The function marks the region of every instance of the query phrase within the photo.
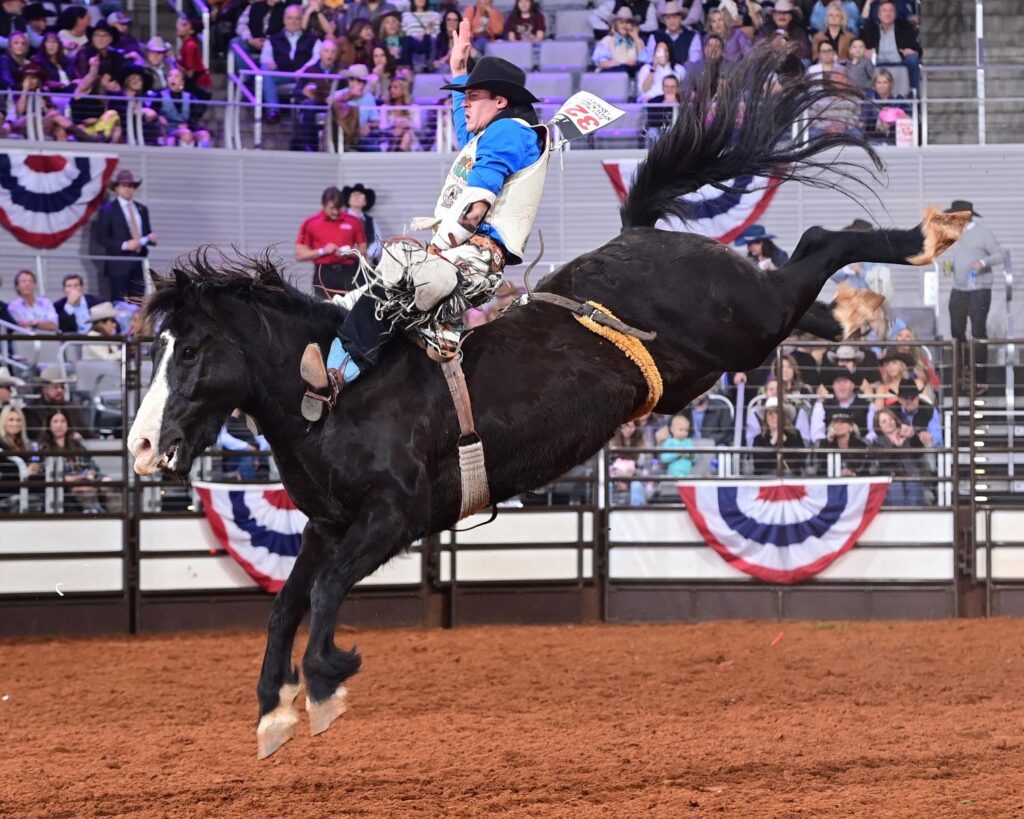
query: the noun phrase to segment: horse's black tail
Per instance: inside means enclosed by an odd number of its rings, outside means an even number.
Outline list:
[[[859,105],[863,98],[850,83],[803,79],[786,75],[786,64],[794,59],[792,53],[779,53],[766,44],[749,54],[720,86],[710,72],[704,72],[704,82],[691,99],[682,101],[676,122],[661,135],[637,170],[633,185],[621,212],[623,227],[652,227],[661,217],[674,216],[686,221],[690,216],[688,204],[679,198],[708,184],[729,192],[729,181],[743,176],[773,174],[784,180],[795,179],[818,187],[837,188],[842,180],[864,183],[864,166],[854,162],[820,159],[822,152],[845,145],[865,151],[879,172],[883,164],[873,149],[859,136],[831,132],[810,137],[810,126],[823,123],[842,106]]]

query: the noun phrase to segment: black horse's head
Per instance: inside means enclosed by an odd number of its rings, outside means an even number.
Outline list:
[[[265,361],[273,357],[272,348],[287,344],[300,350],[311,322],[307,318],[314,300],[300,293],[283,280],[275,264],[267,258],[220,258],[212,265],[202,250],[176,266],[172,275],[154,277],[155,291],[148,299],[144,310],[160,326],[153,349],[154,372],[151,384],[133,423],[128,442],[137,475],[150,475],[160,470],[180,476],[187,475],[196,456],[215,442],[220,429],[234,409],[247,405],[253,383],[267,383],[270,389],[281,388],[281,375],[271,372]],[[275,321],[273,313],[286,317],[286,321]]]

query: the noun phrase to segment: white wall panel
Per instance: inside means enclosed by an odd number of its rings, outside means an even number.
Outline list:
[[[176,551],[195,551],[199,552],[222,551],[221,547],[204,518],[162,518],[141,520],[139,533],[140,551],[145,552]]]
[[[734,568],[708,546],[654,548],[646,547],[613,547],[609,553],[610,577],[619,580],[753,581],[751,577]],[[877,548],[857,546],[843,555],[818,575],[817,579],[873,582],[896,581],[951,581],[953,577],[953,548]]]
[[[82,592],[118,591],[122,589],[122,559],[99,558],[84,560],[13,560],[0,563],[0,594],[27,593],[51,594],[58,598],[57,585],[64,595]]]
[[[577,549],[534,549],[496,550],[459,551],[456,558],[457,580],[461,582],[575,580],[578,576]],[[446,550],[441,552],[440,575],[442,582],[451,582],[452,553]],[[593,550],[585,549],[583,557],[583,575],[586,579],[592,576]]]
[[[231,556],[227,555],[193,557],[145,558],[140,563],[140,587],[142,591],[155,591],[221,589],[256,588],[257,584]]]
[[[122,524],[120,520],[56,519],[26,521],[13,519],[0,520],[0,552],[5,554],[24,553],[28,554],[76,552],[119,552],[122,548]],[[5,564],[0,563],[0,573]]]
[[[461,544],[510,544],[575,543],[579,538],[578,521],[579,513],[572,511],[539,511],[521,514],[501,514],[491,523],[470,531],[457,533],[457,542]],[[459,523],[460,528],[472,526],[487,520],[489,513],[472,515]],[[441,541],[447,543],[453,542],[451,532],[444,532]],[[591,513],[583,513],[586,519],[592,517]]]

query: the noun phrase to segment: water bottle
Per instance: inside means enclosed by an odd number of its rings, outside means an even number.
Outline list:
[[[971,266],[968,271],[968,290],[975,290],[977,285],[977,271]]]

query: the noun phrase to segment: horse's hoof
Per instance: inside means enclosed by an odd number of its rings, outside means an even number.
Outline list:
[[[969,211],[962,211],[951,213],[944,213],[933,207],[929,207],[925,212],[921,227],[921,231],[924,237],[923,249],[922,253],[908,259],[908,263],[914,265],[922,265],[929,264],[956,242],[967,225],[971,220],[973,214]]]
[[[332,696],[322,702],[315,702],[306,697],[306,709],[309,716],[311,736],[315,736],[327,730],[336,719],[347,711],[347,691],[345,686],[340,686]]]
[[[299,716],[293,705],[294,700],[298,693],[300,686],[296,684],[287,684],[281,687],[279,705],[274,709],[261,717],[257,729],[258,746],[257,751],[257,759],[261,760],[270,756],[284,744],[292,738]]]
[[[844,283],[839,286],[834,301],[833,315],[843,328],[843,336],[841,340],[848,340],[858,335],[865,325],[869,323],[876,309],[885,301],[884,296],[869,290],[856,289]]]

